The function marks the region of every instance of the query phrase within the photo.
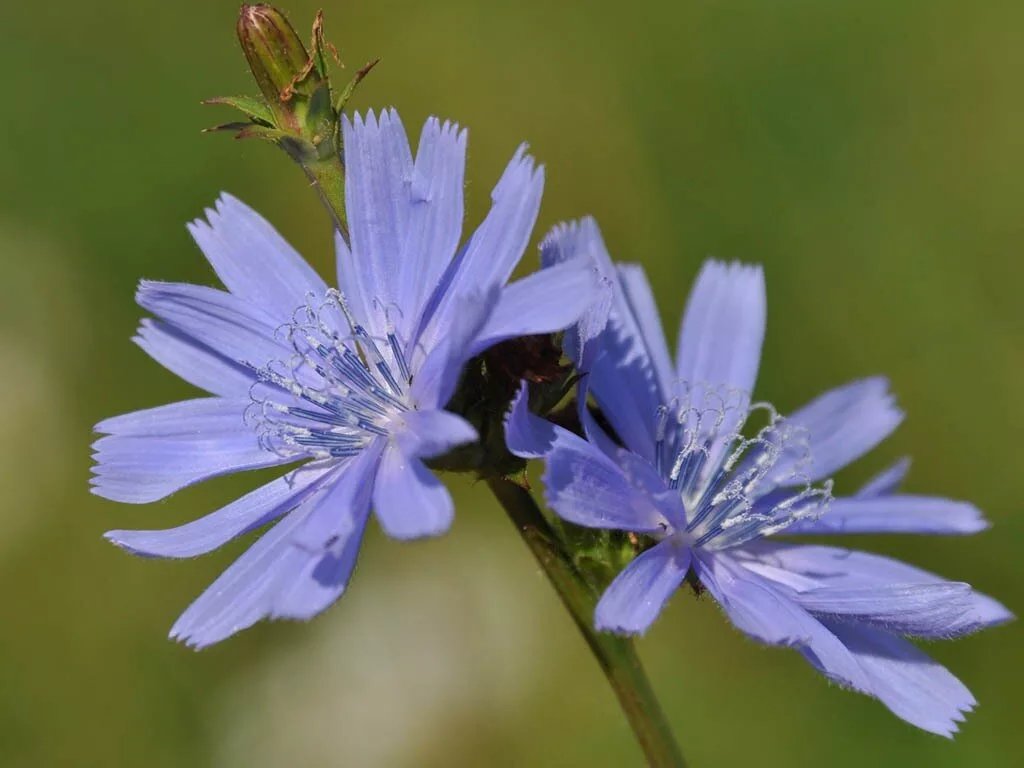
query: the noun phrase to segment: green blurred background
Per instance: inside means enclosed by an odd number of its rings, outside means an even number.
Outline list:
[[[129,342],[140,313],[131,300],[136,279],[213,280],[183,225],[227,189],[261,210],[327,275],[333,271],[327,221],[297,170],[269,146],[198,133],[229,114],[198,105],[203,97],[253,91],[233,35],[235,2],[82,2],[5,3],[0,68],[5,74],[0,138],[0,409],[0,573],[6,618],[0,637],[0,763],[4,766],[629,766],[642,760],[600,672],[523,546],[483,489],[457,479],[458,524],[441,540],[402,546],[371,532],[350,594],[312,625],[265,624],[199,655],[164,639],[175,616],[242,550],[243,543],[189,563],[133,560],[100,539],[110,527],[168,527],[210,510],[256,482],[253,476],[214,482],[149,507],[118,506],[87,494],[90,426],[103,417],[192,394]],[[892,441],[837,481],[846,490],[898,455],[914,455],[909,489],[974,500],[989,514],[995,529],[969,539],[874,539],[855,542],[974,584],[1022,609],[1019,443],[1024,430],[1024,316],[1019,305],[1024,238],[1023,4],[796,0],[421,2],[329,3],[326,29],[351,70],[375,55],[384,59],[356,97],[356,108],[397,105],[412,131],[432,112],[470,126],[469,222],[479,221],[500,168],[524,138],[547,167],[548,185],[536,238],[559,219],[594,213],[615,256],[646,265],[668,324],[674,329],[692,278],[706,255],[764,262],[769,279],[769,325],[759,392],[787,411],[824,388],[879,371],[889,374],[909,417]],[[971,687],[982,704],[953,743],[915,731],[868,698],[831,688],[792,652],[758,648],[728,626],[712,603],[679,596],[640,649],[694,766],[1020,766],[1021,625],[930,648]],[[297,0],[286,7],[303,30],[318,6]]]

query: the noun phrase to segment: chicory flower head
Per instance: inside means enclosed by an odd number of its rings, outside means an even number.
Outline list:
[[[489,346],[510,337],[555,331],[575,321],[594,297],[594,271],[571,264],[506,285],[527,244],[540,206],[544,173],[520,147],[494,189],[490,213],[461,249],[466,131],[432,118],[425,123],[414,159],[397,112],[342,120],[350,240],[337,236],[338,288],[330,288],[265,220],[227,194],[190,231],[228,291],[186,284],[142,282],[138,303],[156,317],[143,321],[135,341],[163,366],[212,395],[112,418],[96,426],[94,493],[128,504],[154,502],[198,481],[243,470],[298,464],[284,475],[201,519],[167,531],[110,531],[106,537],[135,555],[182,558],[201,554],[280,518],[178,620],[170,634],[197,648],[212,644],[265,617],[309,619],[337,600],[349,582],[371,506],[384,532],[398,540],[443,534],[453,519],[450,494],[423,462],[477,438],[474,427],[446,409],[466,361]]]
[[[887,532],[969,534],[987,527],[980,513],[969,503],[897,493],[907,464],[896,465],[849,498],[833,499],[829,476],[873,448],[893,431],[902,419],[883,378],[859,380],[823,395],[784,419],[768,404],[751,402],[765,328],[766,300],[761,268],[708,261],[700,272],[686,308],[673,366],[648,282],[638,265],[612,265],[595,222],[587,219],[557,228],[542,245],[542,257],[549,266],[584,261],[595,265],[605,280],[606,294],[579,323],[569,346],[584,373],[579,413],[587,440],[530,414],[524,387],[506,419],[509,448],[523,457],[544,456],[546,501],[564,519],[581,526],[643,534],[654,544],[635,557],[610,584],[596,607],[597,628],[630,635],[645,632],[687,576],[709,592],[739,629],[760,642],[797,648],[814,667],[836,683],[877,697],[897,715],[923,729],[949,736],[976,702],[963,684],[904,638],[956,637],[1012,618],[1004,606],[968,587],[884,557],[844,549],[779,541],[774,535]],[[590,391],[615,435],[600,426],[584,404]]]

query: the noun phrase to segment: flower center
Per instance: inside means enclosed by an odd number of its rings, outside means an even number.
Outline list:
[[[804,518],[820,516],[831,502],[831,479],[815,487],[804,473],[812,460],[806,430],[788,423],[769,403],[750,403],[747,393],[713,386],[682,384],[681,394],[657,412],[655,464],[671,488],[678,490],[686,513],[685,538],[695,546],[716,549],[731,548],[757,537],[771,535]],[[759,428],[753,422],[764,421]]]
[[[354,318],[341,292],[330,288],[324,297],[308,296],[306,304],[294,311],[292,321],[278,328],[278,336],[295,352],[287,360],[273,360],[257,372],[258,380],[250,391],[252,402],[247,412],[265,448],[285,456],[308,456],[316,458],[342,458],[355,455],[376,438],[390,434],[393,422],[412,407],[409,392],[411,374],[403,345],[390,324],[383,338],[374,338]]]

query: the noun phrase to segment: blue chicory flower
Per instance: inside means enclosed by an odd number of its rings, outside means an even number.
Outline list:
[[[542,258],[548,266],[584,261],[595,264],[606,285],[604,297],[581,320],[569,346],[585,373],[579,413],[588,441],[529,413],[524,386],[506,420],[508,447],[523,457],[545,457],[546,500],[561,517],[580,526],[644,533],[657,542],[626,565],[600,599],[594,619],[598,629],[627,634],[644,633],[691,572],[739,629],[760,642],[797,648],[814,667],[836,683],[875,696],[898,716],[927,731],[949,736],[976,702],[963,684],[903,637],[942,638],[963,635],[1013,618],[1001,604],[969,587],[884,557],[839,548],[780,541],[774,535],[884,532],[968,534],[987,527],[978,509],[964,502],[898,493],[906,462],[889,469],[851,497],[832,500],[828,476],[863,455],[890,434],[902,420],[883,378],[864,379],[830,391],[784,419],[767,404],[751,402],[765,328],[766,300],[761,268],[709,261],[703,267],[688,302],[673,366],[649,285],[639,265],[613,265],[594,221],[587,219],[557,228],[542,245]],[[601,427],[584,404],[589,390],[617,438]]]
[[[263,218],[227,194],[189,230],[228,291],[186,284],[142,282],[138,303],[156,317],[144,320],[135,341],[163,366],[212,395],[112,418],[96,426],[94,493],[127,503],[151,503],[198,481],[243,470],[297,464],[283,476],[204,517],[171,530],[109,531],[107,538],[134,554],[185,559],[205,552],[281,518],[184,612],[170,634],[195,647],[211,645],[265,617],[309,619],[337,600],[349,582],[371,506],[382,529],[396,540],[439,535],[452,524],[453,506],[449,493],[423,462],[478,437],[470,423],[444,409],[469,358],[503,339],[561,329],[578,319],[597,289],[594,270],[573,265],[540,272],[505,286],[528,242],[542,198],[543,172],[520,147],[494,189],[490,213],[461,249],[466,131],[432,118],[425,123],[415,159],[397,112],[343,121],[349,242],[337,235],[338,288],[330,288]]]

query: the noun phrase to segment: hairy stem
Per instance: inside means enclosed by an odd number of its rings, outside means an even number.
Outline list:
[[[311,183],[316,189],[322,202],[331,215],[335,226],[347,239],[348,235],[344,201],[344,168],[341,162],[340,153],[335,153],[335,155],[326,159],[307,161],[297,160]]]
[[[632,639],[596,631],[592,623],[597,596],[576,568],[528,490],[508,478],[491,478],[487,483],[539,563],[581,632],[609,681],[650,765],[656,768],[685,768],[685,761],[643,669]]]

